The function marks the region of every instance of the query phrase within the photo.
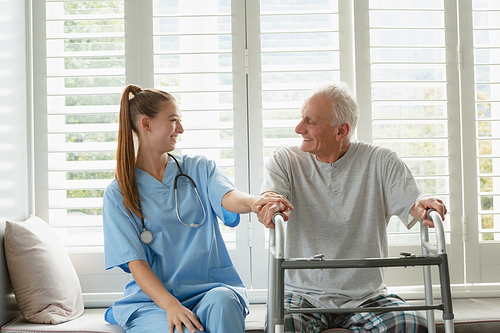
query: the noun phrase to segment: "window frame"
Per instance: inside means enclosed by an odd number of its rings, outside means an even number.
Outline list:
[[[485,261],[489,253],[500,250],[500,242],[480,243],[478,239],[477,170],[476,160],[466,157],[477,156],[475,114],[463,111],[475,109],[474,57],[472,19],[472,0],[443,0],[445,7],[445,21],[447,97],[450,168],[450,204],[453,208],[451,215],[451,242],[449,246],[451,274],[454,296],[467,295],[491,296],[500,295],[500,281],[485,284],[481,282],[481,269],[485,269]],[[260,1],[231,0],[231,19],[232,33],[245,38],[232,38],[234,150],[235,154],[235,185],[242,191],[258,195],[263,178],[262,129],[262,98],[260,36]],[[34,199],[31,211],[48,222],[48,196],[47,119],[46,42],[45,25],[46,1],[26,1],[26,11],[35,14],[26,16],[33,21],[27,23],[28,30],[33,34],[29,50],[32,66],[33,93],[28,97],[33,99],[33,111],[28,122],[32,121],[34,130],[31,150],[34,161],[30,171]],[[338,1],[339,9],[341,79],[346,82],[355,90],[362,113],[357,133],[357,139],[372,142],[370,55],[369,0]],[[133,83],[149,87],[154,87],[153,40],[138,37],[153,34],[152,1],[128,0],[125,9],[125,48],[126,84]],[[261,264],[267,256],[265,241],[265,228],[258,222],[255,214],[242,215],[240,226],[236,230],[238,239],[248,242],[237,242],[235,264],[249,290],[251,301],[265,302],[267,283],[267,265]],[[114,271],[104,272],[104,268],[96,268],[96,262],[103,263],[103,257],[85,253],[72,253],[71,257],[82,280],[87,304],[102,306],[119,297],[121,291],[112,289],[110,284],[104,284],[101,289],[92,287],[102,274],[112,278],[129,279],[125,273]],[[398,291],[404,295],[417,298],[422,296],[419,284]],[[391,255],[397,255],[401,246],[391,246]],[[416,252],[420,252],[418,245],[409,247]],[[495,259],[492,264],[500,267],[500,262]],[[137,27],[130,31],[127,27]]]

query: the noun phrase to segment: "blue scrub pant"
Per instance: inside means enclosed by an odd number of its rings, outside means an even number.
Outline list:
[[[217,287],[207,292],[203,298],[191,309],[196,315],[204,328],[204,332],[211,333],[244,333],[245,329],[245,324],[246,310],[235,292],[228,288],[222,287]],[[168,332],[168,324],[166,312],[155,304],[153,305],[140,308],[131,315],[126,325],[125,329],[127,333],[137,333],[142,332],[147,333]],[[184,333],[191,333],[184,325]],[[179,333],[175,328],[174,333]]]

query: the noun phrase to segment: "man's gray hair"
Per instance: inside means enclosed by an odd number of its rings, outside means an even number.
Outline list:
[[[359,108],[355,94],[353,92],[345,82],[334,82],[328,84],[315,86],[313,90],[313,95],[320,94],[324,94],[330,98],[332,102],[331,112],[333,121],[332,125],[339,125],[345,123],[349,124],[350,128],[347,138],[350,139],[354,133],[359,119]]]

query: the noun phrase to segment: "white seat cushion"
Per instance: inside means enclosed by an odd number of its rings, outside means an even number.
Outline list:
[[[125,333],[121,326],[108,324],[104,319],[104,314],[107,308],[95,308],[93,309],[85,309],[84,314],[80,317],[71,321],[55,325],[45,324],[35,324],[27,322],[22,316],[2,327],[2,332],[15,333],[22,333],[57,332],[61,333],[90,332],[115,333]],[[250,314],[246,319],[246,332],[263,332],[264,323],[266,311],[266,304],[250,304]]]
[[[55,325],[47,324],[36,324],[27,322],[22,316],[2,327],[2,331],[13,333],[24,333],[28,332],[32,333],[45,332],[91,332],[114,333],[124,333],[124,330],[118,325],[112,325],[104,321],[104,313],[106,309],[102,308],[97,309],[85,309],[84,314],[78,318],[70,321]]]

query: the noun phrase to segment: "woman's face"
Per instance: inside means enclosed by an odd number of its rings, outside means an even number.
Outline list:
[[[162,106],[160,111],[156,117],[149,119],[149,130],[146,134],[146,137],[149,142],[152,149],[157,149],[162,152],[169,152],[175,149],[179,134],[183,134],[184,129],[181,123],[181,116],[178,104],[171,102],[165,102]]]

